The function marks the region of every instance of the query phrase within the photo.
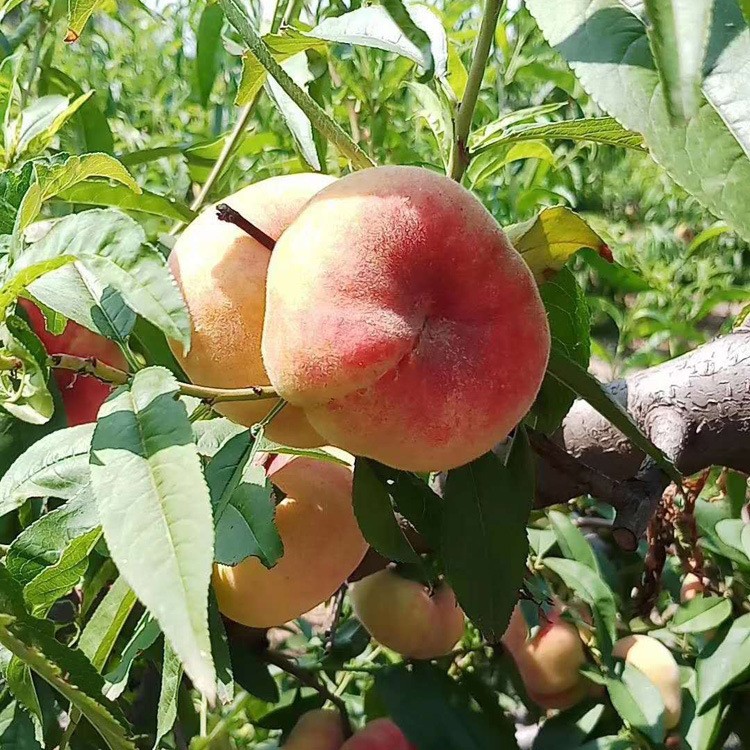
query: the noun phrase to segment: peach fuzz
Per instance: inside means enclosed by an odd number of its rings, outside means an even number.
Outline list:
[[[22,299],[18,303],[28,315],[30,327],[39,338],[49,354],[67,354],[85,358],[92,357],[106,364],[124,370],[128,369],[127,362],[116,344],[102,336],[91,331],[73,321],[69,321],[61,334],[57,335],[53,334],[46,329],[44,316],[38,307],[28,300]],[[73,426],[96,421],[99,408],[111,392],[112,388],[105,383],[95,378],[64,370],[54,370],[54,377],[60,391],[68,425]]]
[[[336,711],[319,709],[308,712],[302,715],[290,733],[286,742],[281,750],[340,750],[344,740],[343,729],[341,715]]]
[[[586,661],[583,645],[576,627],[562,619],[558,611],[550,613],[548,622],[543,621],[539,630],[529,639],[529,630],[520,606],[516,604],[509,625],[502,640],[515,662],[529,697],[540,706],[549,709],[566,709],[578,703],[589,692],[590,684],[579,671]]]
[[[343,744],[341,750],[417,750],[415,746],[410,743],[397,725],[391,720],[387,718],[380,718],[372,721]]]
[[[235,225],[218,220],[215,206],[209,206],[183,232],[170,255],[169,263],[187,304],[192,322],[191,349],[185,356],[182,346],[174,341],[170,343],[173,353],[191,380],[198,385],[223,388],[239,388],[270,383],[261,359],[261,339],[265,307],[266,277],[271,251]],[[276,241],[311,197],[335,179],[321,174],[295,174],[271,178],[248,186],[222,200]],[[298,447],[318,446],[325,442],[312,428],[301,410],[287,406],[267,428],[266,434],[271,440]],[[276,400],[218,403],[216,410],[235,422],[249,427],[265,417]]]
[[[679,668],[672,654],[666,646],[651,636],[643,635],[631,635],[617,641],[613,649],[613,656],[626,662],[640,671],[654,684],[659,691],[665,706],[665,729],[673,729],[679,724],[682,708],[682,699]]]
[[[542,382],[551,343],[546,315],[532,273],[488,211],[471,193],[445,176],[416,167],[379,167],[351,174],[326,187],[311,200],[278,241],[269,266],[262,351],[267,373],[280,395],[304,411],[315,430],[331,444],[401,469],[416,471],[443,470],[469,462],[506,437],[531,406]]]
[[[247,558],[236,566],[215,565],[213,583],[220,611],[230,619],[250,627],[269,627],[283,624],[303,614],[330,597],[342,584],[363,558],[368,546],[361,534],[352,509],[352,471],[350,467],[305,457],[277,456],[265,464],[268,478],[287,496],[277,505],[275,520],[284,548],[283,556],[270,571],[255,557]]]
[[[464,613],[457,603],[452,589],[445,583],[439,583],[432,593],[421,583],[407,579],[390,569],[384,569],[350,585],[350,597],[355,614],[365,628],[378,643],[408,658],[419,659],[433,659],[449,653],[464,633]]]

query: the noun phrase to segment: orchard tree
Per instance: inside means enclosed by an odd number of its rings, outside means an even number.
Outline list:
[[[745,0],[526,0],[523,5],[500,0],[195,2],[0,1],[0,240],[2,245],[0,291],[0,747],[76,749],[441,750],[678,748],[704,750],[750,746],[747,691],[750,677],[750,531],[746,497],[750,458],[750,330],[746,314],[750,228],[750,4]]]

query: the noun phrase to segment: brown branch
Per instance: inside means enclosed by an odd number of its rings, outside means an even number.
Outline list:
[[[77,374],[91,376],[111,385],[123,385],[128,383],[132,377],[129,373],[106,364],[94,357],[84,358],[66,354],[51,354],[50,359],[51,368],[73,371]],[[238,389],[225,389],[202,386],[179,382],[179,391],[181,395],[191,396],[201,399],[209,404],[234,401],[250,401],[277,398],[277,394],[271,386],[254,386]]]
[[[330,691],[314,672],[301,667],[281,653],[268,650],[261,653],[260,658],[267,663],[275,666],[298,680],[302,685],[312,688],[337,708],[340,714],[345,738],[351,737],[353,733],[345,703],[342,698]]]

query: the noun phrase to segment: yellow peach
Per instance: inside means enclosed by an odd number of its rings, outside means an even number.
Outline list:
[[[350,585],[350,597],[355,614],[372,637],[382,645],[408,658],[421,659],[435,658],[449,653],[464,633],[464,615],[451,588],[443,581],[431,592],[419,582],[407,579],[390,569],[384,569]]]
[[[665,706],[665,725],[668,730],[677,726],[681,717],[682,701],[679,667],[669,649],[653,637],[645,635],[631,635],[617,641],[613,649],[613,657],[621,659],[646,675],[660,692]]]
[[[266,278],[271,251],[237,227],[217,219],[215,205],[205,209],[182,233],[169,258],[170,267],[181,289],[189,310],[192,326],[191,349],[185,356],[181,345],[170,342],[174,355],[194,383],[209,387],[235,388],[270,384],[261,359],[261,340],[265,306]],[[335,178],[319,174],[297,174],[271,178],[246,187],[222,201],[236,210],[275,241],[312,197]],[[325,443],[311,426],[301,410],[288,406],[268,426],[266,436],[278,442],[299,447],[317,446]],[[276,401],[265,400],[221,403],[215,409],[235,422],[249,426],[264,418]]]
[[[286,742],[281,750],[340,750],[344,741],[343,727],[340,712],[320,709],[307,712],[302,715],[290,733]]]
[[[267,475],[287,496],[277,505],[275,520],[284,548],[283,556],[273,568],[266,569],[256,557],[249,557],[236,566],[215,565],[213,583],[220,611],[230,619],[250,627],[269,627],[283,624],[303,614],[332,595],[361,561],[368,547],[359,529],[352,507],[352,471],[350,467],[305,457],[280,456],[267,463]]]

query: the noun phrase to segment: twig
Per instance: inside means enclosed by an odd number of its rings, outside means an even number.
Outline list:
[[[345,597],[348,586],[345,581],[336,593],[334,598],[333,615],[330,623],[326,631],[325,637],[326,641],[325,646],[325,651],[330,651],[334,648],[336,631],[342,614]]]
[[[363,169],[374,166],[372,160],[320,106],[315,100],[299,87],[275,59],[263,40],[254,28],[241,4],[236,0],[218,0],[231,24],[235,27],[240,36],[249,47],[249,51],[277,82],[280,87],[307,116],[313,126],[347,158],[355,168]]]
[[[461,180],[469,164],[470,158],[468,147],[468,139],[473,116],[486,67],[499,15],[503,4],[503,0],[486,0],[481,24],[476,43],[464,95],[457,112],[454,129],[454,137],[449,160],[449,173],[451,178],[457,181]]]
[[[271,252],[275,248],[276,241],[261,229],[247,219],[240,213],[226,203],[219,203],[216,208],[216,213],[217,217],[220,221],[233,224],[256,240]]]
[[[337,708],[341,715],[344,732],[346,739],[353,734],[345,703],[340,696],[335,695],[313,672],[300,667],[281,653],[270,651],[265,651],[260,656],[265,662],[278,668],[297,679],[302,685],[312,688]]]
[[[181,395],[191,396],[201,399],[210,404],[238,401],[249,401],[269,399],[279,397],[272,386],[251,386],[246,388],[232,389],[215,388],[179,382],[179,391]],[[65,354],[54,354],[50,356],[51,366],[55,369],[69,370],[79,374],[92,376],[104,382],[115,385],[125,385],[130,381],[131,377],[128,373],[108,365],[95,358],[83,358]]]

